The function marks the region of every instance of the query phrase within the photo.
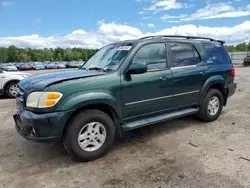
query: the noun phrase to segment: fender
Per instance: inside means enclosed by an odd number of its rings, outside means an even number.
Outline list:
[[[97,104],[103,104],[107,105],[113,109],[117,115],[119,119],[122,119],[121,112],[121,108],[118,101],[110,94],[106,92],[99,91],[97,92],[93,92],[80,94],[78,93],[73,96],[72,95],[68,97],[65,99],[65,103],[63,103],[61,108],[64,110],[75,109],[75,110],[81,108],[85,106]]]
[[[224,86],[225,82],[224,78],[220,75],[214,75],[207,79],[202,88],[200,93],[201,97],[201,99],[202,101],[205,96],[210,86],[211,86],[215,84],[223,84]]]
[[[7,87],[9,83],[14,82],[19,82],[21,80],[17,79],[11,79],[13,80],[8,80],[5,84],[4,82],[3,89],[4,93],[6,89],[6,87]]]

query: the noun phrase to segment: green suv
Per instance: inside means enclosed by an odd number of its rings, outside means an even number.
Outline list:
[[[102,48],[91,57],[79,70],[58,72],[30,77],[19,82],[17,90],[17,112],[14,116],[17,131],[28,140],[39,141],[61,141],[67,151],[75,160],[86,161],[93,160],[104,155],[113,142],[116,136],[121,136],[123,132],[164,121],[189,115],[196,115],[199,119],[209,122],[216,120],[221,113],[222,109],[227,103],[227,99],[235,93],[236,85],[234,81],[235,71],[228,54],[223,45],[223,41],[205,38],[186,36],[152,36],[135,40],[125,41],[111,44]]]

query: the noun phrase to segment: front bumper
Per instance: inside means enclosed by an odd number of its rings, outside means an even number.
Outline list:
[[[237,84],[236,82],[233,83],[227,86],[228,96],[229,97],[230,97],[236,92]]]
[[[68,119],[72,113],[74,111],[69,111],[57,112],[41,114],[36,114],[30,111],[23,110],[21,113],[18,113],[13,116],[15,122],[15,126],[18,133],[26,139],[29,140],[40,142],[53,142],[60,141],[65,126]]]

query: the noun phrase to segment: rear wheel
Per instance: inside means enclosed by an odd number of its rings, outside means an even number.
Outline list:
[[[65,133],[63,137],[63,143],[66,150],[71,155],[72,159],[79,161],[90,161],[98,158],[102,156],[106,153],[113,142],[115,137],[115,127],[113,122],[111,118],[105,113],[101,111],[97,110],[87,110],[77,114],[69,123]]]
[[[200,110],[198,114],[198,118],[204,121],[209,122],[214,121],[220,116],[223,106],[223,96],[219,90],[215,89],[210,89],[206,95],[200,107]]]
[[[10,82],[7,86],[5,90],[6,95],[11,98],[12,98],[16,97],[16,93],[17,85],[18,82],[16,81],[12,81],[14,82]]]

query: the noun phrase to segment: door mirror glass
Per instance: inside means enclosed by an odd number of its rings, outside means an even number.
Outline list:
[[[147,72],[147,65],[144,63],[132,63],[127,72],[129,74],[141,74]]]

